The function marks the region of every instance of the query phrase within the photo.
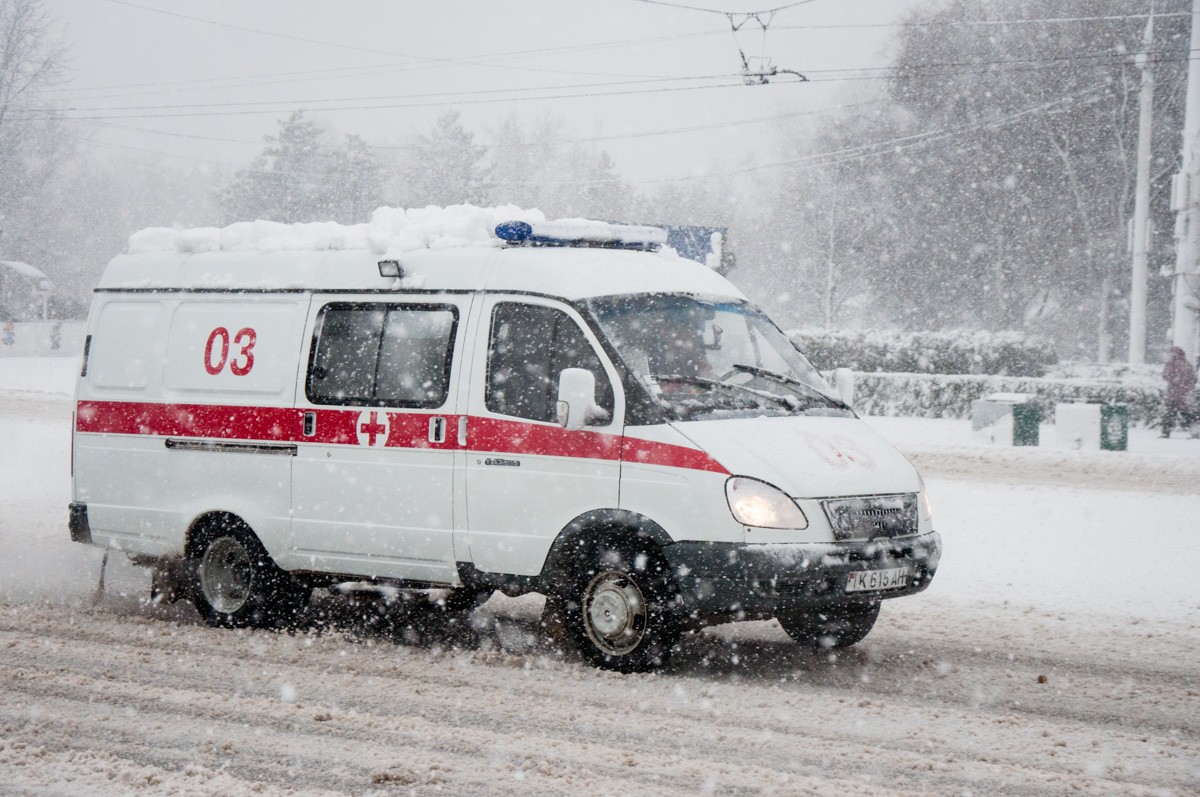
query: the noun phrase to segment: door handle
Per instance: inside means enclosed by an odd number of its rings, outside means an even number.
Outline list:
[[[314,411],[306,411],[303,415],[303,435],[307,437],[311,437],[315,435],[316,429],[316,416]]]
[[[429,440],[434,443],[439,444],[444,442],[446,437],[446,418],[439,416],[430,419],[429,426]]]
[[[467,446],[468,417],[465,415],[459,417],[457,434],[458,438],[458,444],[461,448]]]

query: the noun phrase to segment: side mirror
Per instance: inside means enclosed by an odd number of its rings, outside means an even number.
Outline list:
[[[607,420],[609,414],[595,403],[595,377],[590,371],[580,368],[567,368],[560,372],[557,403],[557,418],[560,426],[569,430],[577,430],[582,429],[591,422]]]
[[[855,381],[853,372],[848,368],[838,368],[833,371],[833,378],[834,386],[841,398],[848,406],[852,406],[854,394]]]

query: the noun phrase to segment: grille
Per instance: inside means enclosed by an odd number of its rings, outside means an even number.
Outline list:
[[[822,501],[823,508],[838,540],[886,538],[917,534],[918,528],[917,496],[913,493],[834,499]]]

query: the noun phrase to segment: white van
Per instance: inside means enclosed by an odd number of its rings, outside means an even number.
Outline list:
[[[591,664],[626,672],[660,666],[684,630],[703,624],[774,617],[800,643],[845,647],[866,636],[883,600],[923,591],[936,571],[941,548],[920,476],[906,459],[856,416],[772,322],[714,270],[660,249],[662,231],[594,223],[522,220],[494,225],[503,212],[446,209],[435,235],[428,216],[376,217],[370,226],[237,224],[220,230],[145,230],[105,270],[90,313],[75,415],[71,539],[125,552],[136,563],[155,567],[155,589],[188,597],[215,626],[284,623],[304,608],[313,589],[360,581],[407,590],[444,590],[448,607],[467,610],[493,593],[543,592],[573,645]]]

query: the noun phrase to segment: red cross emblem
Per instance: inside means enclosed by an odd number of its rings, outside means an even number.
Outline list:
[[[389,425],[387,413],[371,410],[360,413],[356,425],[356,431],[358,443],[369,447],[384,446],[388,438]]]

